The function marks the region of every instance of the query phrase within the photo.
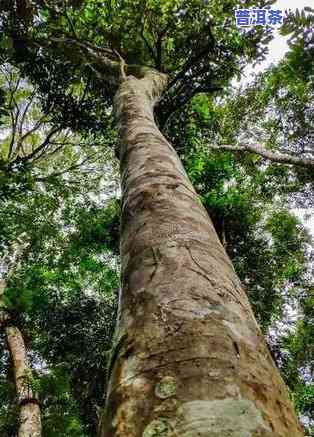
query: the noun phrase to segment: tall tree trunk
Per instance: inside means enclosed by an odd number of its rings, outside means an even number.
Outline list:
[[[106,410],[100,426],[100,436],[105,437],[215,437],[265,436],[280,437],[296,437],[304,435],[290,403],[287,390],[273,362],[241,284],[205,210],[199,200],[174,149],[161,134],[154,121],[153,107],[165,85],[165,77],[153,72],[140,79],[130,76],[122,83],[116,96],[115,107],[120,137],[120,155],[123,198],[121,233],[122,289],[116,335],[110,367]]]
[[[9,350],[13,365],[16,393],[20,408],[19,417],[19,424],[18,437],[41,437],[41,415],[38,401],[30,385],[31,370],[28,364],[26,349],[22,333],[18,328],[12,325],[9,314],[8,313],[3,302],[3,295],[5,288],[5,282],[0,280],[0,326],[4,329]]]

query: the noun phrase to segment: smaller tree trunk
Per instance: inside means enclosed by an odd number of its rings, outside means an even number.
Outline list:
[[[4,294],[6,289],[7,279],[14,273],[14,268],[10,270],[6,280],[0,278],[0,329],[4,330],[11,358],[14,371],[14,376],[17,398],[20,406],[19,423],[18,437],[41,437],[42,433],[40,405],[33,391],[30,384],[31,370],[28,363],[25,343],[21,332],[18,327],[14,326],[11,319],[4,300]],[[23,248],[23,245],[17,248],[17,254],[19,255]],[[18,264],[14,265],[16,269]]]
[[[30,385],[30,376],[31,372],[27,361],[27,357],[25,345],[21,331],[17,327],[11,326],[6,326],[5,331],[14,369],[14,375],[17,397],[19,402],[20,408],[19,426],[18,437],[41,437],[41,417],[39,404]]]
[[[12,326],[10,322],[10,316],[6,308],[3,297],[6,286],[6,282],[4,280],[0,280],[0,328],[4,329],[6,336],[7,342],[11,357],[13,367],[16,393],[20,407],[19,428],[18,437],[41,437],[41,420],[39,404],[30,386],[30,381],[31,371],[28,364],[27,359],[26,349],[22,333],[16,326]]]

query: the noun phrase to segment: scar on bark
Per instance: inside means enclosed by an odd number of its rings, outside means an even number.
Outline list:
[[[121,356],[127,357],[132,353],[133,349],[134,346],[132,341],[128,343],[127,340],[128,340],[128,336],[127,334],[123,334],[117,341],[113,346],[112,350],[111,351],[111,355],[107,369],[107,381],[109,380],[115,364],[115,363],[120,355]],[[125,348],[124,352],[123,348]]]
[[[194,269],[190,267],[191,268],[187,268],[191,271],[199,275],[205,279],[210,282],[208,277],[204,274],[198,270]]]
[[[193,256],[191,251],[189,247],[187,246],[185,246],[185,247],[189,253],[190,256],[192,260],[201,270],[201,272],[190,268],[190,270],[191,270],[205,278],[206,278],[211,285],[211,286],[215,287],[215,283],[210,279],[207,272],[197,261]],[[231,295],[235,300],[238,303],[243,307],[246,312],[247,310],[247,308],[241,300],[236,296],[234,294],[231,290],[228,290],[228,294],[224,292],[223,294]]]
[[[28,398],[23,398],[19,403],[19,405],[20,407],[28,404],[33,404],[40,405],[40,403],[38,399],[34,397],[26,397]]]
[[[158,260],[158,256],[157,256],[154,248],[152,246],[151,248],[154,260],[154,269],[151,275],[150,274],[150,278],[149,282],[152,282],[158,269],[160,261],[160,258]],[[157,253],[159,256],[160,257],[160,253],[157,247]]]
[[[238,345],[237,342],[233,341],[233,346],[234,346],[238,359],[240,356],[240,350]]]
[[[196,266],[201,270],[201,272],[197,271],[195,272],[200,274],[204,277],[210,282],[211,286],[215,286],[214,285],[213,281],[209,278],[208,273],[197,261],[193,256],[191,250],[189,246],[185,246],[189,254],[191,259]],[[201,273],[202,271],[202,275]]]

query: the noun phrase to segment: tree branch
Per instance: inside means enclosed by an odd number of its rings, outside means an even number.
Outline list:
[[[158,59],[152,47],[149,43],[147,39],[144,34],[144,21],[142,24],[141,31],[140,35],[146,46],[154,61],[155,63],[157,69],[158,67]]]
[[[51,43],[61,44],[69,48],[78,49],[82,52],[84,52],[84,61],[88,60],[94,65],[90,65],[95,73],[101,73],[106,81],[111,84],[118,85],[120,76],[120,62],[116,60],[117,56],[114,51],[106,48],[102,48],[85,41],[84,42],[68,37],[51,37],[47,45],[47,41],[41,40],[36,40],[36,45],[39,47],[49,47]]]
[[[227,145],[226,144],[218,145],[214,145],[210,144],[206,145],[211,149],[216,150],[223,150],[235,152],[245,152],[254,153],[268,160],[279,163],[284,164],[294,165],[312,168],[314,168],[314,159],[298,156],[287,154],[288,153],[275,152],[265,149],[262,145],[258,144]]]
[[[48,114],[46,113],[44,113],[34,125],[32,128],[31,128],[21,136],[19,141],[22,142],[24,142],[27,137],[35,132],[41,128],[45,122],[45,118],[46,118]]]
[[[15,98],[15,94],[19,87],[19,86],[21,79],[20,77],[16,82],[12,88],[12,85],[13,79],[10,78],[12,77],[8,77],[9,86],[10,94],[10,98],[8,106],[9,108],[12,126],[11,127],[12,136],[9,148],[8,156],[8,160],[10,160],[14,153],[14,146],[15,138],[17,133],[19,114],[20,116],[20,110],[16,102]],[[15,107],[16,111],[15,115],[14,108]],[[14,107],[13,106],[14,103]]]
[[[97,155],[96,153],[86,158],[81,162],[77,164],[75,164],[59,172],[52,173],[44,177],[34,179],[38,182],[46,182],[53,178],[55,178],[63,175],[69,172],[77,169],[81,167],[92,158],[96,156]]]
[[[187,72],[194,66],[202,60],[205,56],[210,54],[214,49],[216,44],[215,39],[213,35],[210,26],[207,30],[210,38],[210,40],[206,46],[197,54],[189,58],[188,59],[181,69],[177,74],[169,83],[167,87],[167,91],[168,90],[174,86],[178,81],[185,79],[186,75]]]
[[[119,86],[121,81],[121,59],[114,50],[99,47],[88,42],[84,42],[68,37],[59,37],[61,38],[51,37],[48,44],[46,40],[37,40],[35,44],[39,47],[45,47],[49,48],[50,42],[62,44],[66,47],[79,49],[84,52],[84,62],[104,81],[111,85]],[[155,71],[153,68],[141,65],[131,64],[125,64],[123,67],[126,74],[135,76],[139,79],[143,78],[148,73]]]
[[[77,36],[73,22],[69,15],[68,14],[67,9],[65,6],[65,11],[64,16],[65,14],[66,19],[68,22],[74,37],[75,38],[77,38]]]
[[[54,135],[62,129],[62,126],[56,126],[58,127],[53,127],[47,135],[44,141],[36,148],[29,154],[24,157],[23,156],[23,161],[29,161],[37,157],[40,152],[47,146],[50,144],[50,141],[53,136]]]
[[[115,50],[114,52],[118,57],[120,61],[120,79],[121,81],[125,81],[127,77],[126,75],[125,68],[126,64],[124,59],[122,57],[119,52]]]
[[[14,153],[14,149],[15,139],[17,131],[17,128],[18,114],[19,116],[18,112],[16,117],[15,118],[15,114],[12,108],[10,109],[11,127],[11,138],[8,155],[8,159],[9,161],[12,157]]]
[[[163,70],[162,63],[162,44],[163,38],[162,34],[159,34],[156,46],[157,50],[157,68],[160,72],[161,71]]]

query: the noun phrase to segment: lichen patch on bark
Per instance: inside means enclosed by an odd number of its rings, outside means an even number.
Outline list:
[[[143,437],[170,437],[172,433],[172,427],[170,422],[169,419],[165,418],[159,418],[161,419],[154,420],[149,424],[148,424],[143,433]]]
[[[196,401],[185,403],[180,407],[178,412],[179,420],[176,429],[177,435],[181,437],[264,437],[277,437],[264,422],[260,412],[252,401],[245,399],[238,400],[232,399],[223,399],[225,400],[203,401]]]
[[[158,398],[162,399],[166,399],[170,397],[175,395],[176,391],[176,381],[174,377],[170,376],[166,376],[161,379],[161,381],[156,384],[155,389],[155,393]]]

